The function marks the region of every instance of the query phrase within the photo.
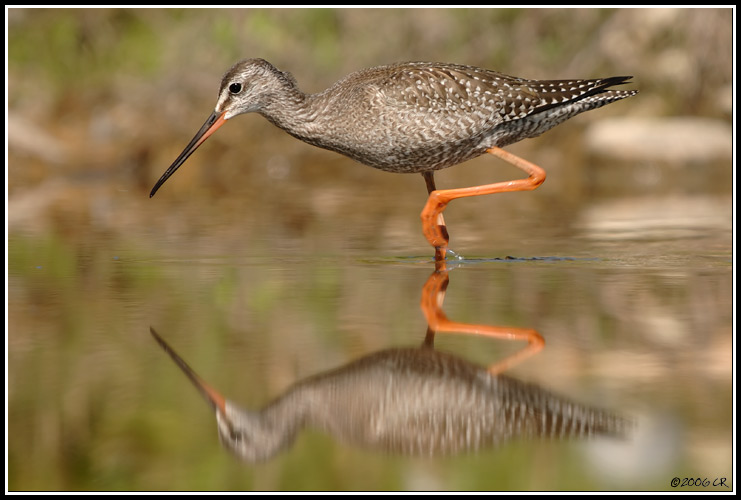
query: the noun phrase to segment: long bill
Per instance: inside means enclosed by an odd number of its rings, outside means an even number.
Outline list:
[[[218,411],[225,416],[225,407],[226,401],[223,396],[203,381],[190,367],[151,326],[149,331],[158,343],[191,381],[206,400]]]
[[[186,147],[178,157],[166,171],[154,186],[150,193],[150,199],[164,183],[189,157],[204,141],[226,122],[225,112],[219,112],[215,111],[209,117],[204,124]]]

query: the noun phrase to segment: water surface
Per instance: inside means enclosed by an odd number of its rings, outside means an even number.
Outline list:
[[[518,439],[451,456],[409,456],[351,445],[318,429],[303,430],[292,445],[262,464],[245,464],[219,445],[213,412],[148,334],[153,326],[210,385],[241,406],[258,410],[299,381],[386,349],[421,347],[428,328],[420,304],[423,287],[435,270],[430,251],[421,243],[418,253],[295,251],[285,241],[273,251],[253,247],[248,239],[234,242],[240,252],[224,251],[224,245],[183,244],[181,235],[155,238],[147,228],[137,240],[88,231],[82,238],[12,234],[9,243],[9,489],[150,490],[305,490],[377,490],[382,489],[487,490],[670,490],[673,477],[731,477],[732,368],[732,282],[729,233],[708,230],[691,238],[609,240],[584,233],[568,240],[554,238],[543,228],[513,255],[469,252],[469,257],[452,265],[442,310],[452,321],[536,330],[545,340],[545,349],[507,371],[508,375],[582,404],[606,409],[636,422],[624,439]],[[526,343],[439,332],[434,348],[484,368],[520,350]],[[544,252],[550,241],[557,241],[551,254]]]

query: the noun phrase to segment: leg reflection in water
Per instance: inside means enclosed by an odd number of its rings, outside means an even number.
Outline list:
[[[579,438],[594,435],[623,436],[630,422],[611,412],[575,403],[539,387],[501,374],[507,368],[542,349],[545,341],[533,330],[451,322],[440,309],[449,277],[443,262],[423,286],[422,309],[428,321],[427,337],[420,347],[394,348],[372,353],[341,367],[309,377],[296,383],[259,411],[242,409],[207,385],[153,328],[150,332],[215,410],[220,439],[226,447],[247,462],[266,461],[291,445],[302,428],[309,427],[320,429],[342,442],[364,448],[406,455],[431,455],[467,452],[493,447],[515,438]],[[487,368],[433,348],[433,338],[437,331],[478,334],[496,338],[510,338],[527,341],[528,345],[516,354]]]

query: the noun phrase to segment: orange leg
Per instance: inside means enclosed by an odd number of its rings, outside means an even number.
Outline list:
[[[449,280],[447,271],[444,262],[440,265],[436,265],[436,269],[425,284],[422,292],[421,307],[428,323],[428,328],[424,344],[427,347],[432,347],[435,332],[459,333],[477,335],[483,335],[491,338],[527,341],[528,345],[519,351],[496,363],[491,364],[488,368],[489,372],[495,375],[499,374],[542,350],[545,344],[543,337],[534,329],[463,323],[449,320],[442,310],[442,306]]]
[[[528,178],[472,187],[441,190],[434,190],[434,181],[428,180],[427,173],[423,174],[427,182],[428,192],[432,188],[425,206],[421,214],[424,235],[430,243],[436,250],[436,262],[441,255],[443,260],[449,239],[442,217],[442,213],[449,202],[457,198],[475,196],[514,191],[532,190],[538,187],[545,179],[545,171],[540,167],[498,147],[492,147],[486,151],[519,168],[528,174]],[[433,179],[430,172],[429,179]]]
[[[443,238],[447,243],[449,240],[449,234],[441,211],[437,216],[436,222],[437,224],[437,228]],[[426,183],[428,195],[435,191],[437,191],[434,178],[434,172],[431,171],[422,173]],[[436,263],[444,262],[447,244],[441,247],[436,247],[435,258]]]

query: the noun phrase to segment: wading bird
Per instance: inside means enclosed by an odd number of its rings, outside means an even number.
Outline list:
[[[157,182],[150,193],[150,198],[203,142],[228,120],[243,113],[256,112],[293,136],[307,143],[337,152],[369,166],[394,173],[419,173],[424,177],[429,196],[421,215],[424,235],[435,250],[436,261],[445,258],[449,238],[442,214],[448,203],[456,198],[504,192],[535,189],[545,180],[545,171],[538,166],[501,149],[507,145],[539,135],[575,115],[636,94],[638,90],[613,90],[612,86],[626,83],[630,76],[569,80],[528,80],[477,67],[445,63],[409,62],[364,69],[348,75],[323,92],[312,94],[302,92],[291,74],[278,69],[263,59],[245,59],[235,64],[223,77],[215,110],[180,155]],[[466,161],[485,153],[492,154],[528,173],[528,178],[464,188],[436,190],[434,172]]]

